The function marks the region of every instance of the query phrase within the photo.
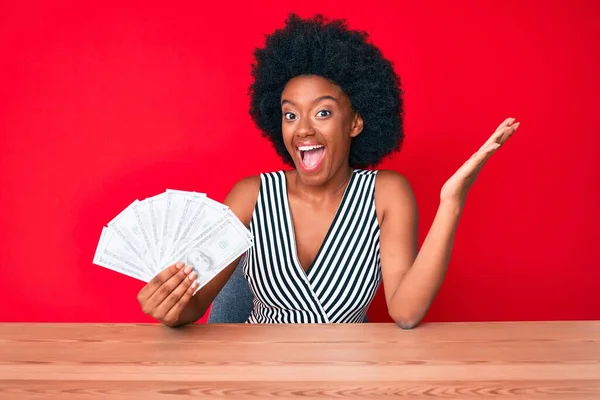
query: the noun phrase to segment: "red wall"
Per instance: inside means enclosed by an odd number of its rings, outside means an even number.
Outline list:
[[[264,34],[281,25],[289,10],[307,16],[319,11],[331,17],[347,17],[351,27],[367,30],[376,44],[393,60],[404,82],[406,109],[406,140],[403,152],[381,166],[403,172],[412,183],[420,209],[420,240],[424,239],[435,212],[441,185],[483,142],[506,116],[515,116],[522,124],[515,137],[489,161],[471,192],[459,227],[446,281],[428,315],[428,321],[600,319],[599,187],[600,97],[600,3],[593,1],[481,2],[371,2],[369,7],[309,0],[300,6],[283,6],[281,2],[242,2],[234,6],[219,2],[191,2],[174,6],[122,5],[116,1],[96,7],[50,2],[44,5],[20,2],[0,5],[0,251],[0,319],[6,321],[151,321],[139,311],[135,296],[142,283],[91,264],[101,227],[135,198],[145,198],[170,188],[203,191],[220,201],[234,182],[245,175],[281,168],[280,161],[249,119],[247,94],[253,48],[263,44]],[[388,321],[381,292],[371,310],[373,321]]]

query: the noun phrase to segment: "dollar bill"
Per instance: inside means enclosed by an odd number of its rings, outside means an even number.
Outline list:
[[[199,289],[251,247],[253,243],[244,232],[245,228],[230,210],[227,210],[224,215],[211,226],[210,229],[206,229],[197,239],[180,248],[178,252],[174,253],[168,263],[172,263],[180,261],[192,267],[198,276],[197,280]]]
[[[131,251],[129,246],[115,230],[105,227],[103,227],[97,249],[93,260],[94,264],[98,265],[111,270],[131,277],[142,281],[147,282],[151,279],[143,265],[139,263],[137,256]]]
[[[146,244],[149,233],[145,231],[144,227],[138,223],[139,219],[135,211],[136,206],[140,203],[136,200],[114,218],[114,219],[107,224],[111,228],[119,235],[129,248],[137,257],[142,264],[155,265],[156,261],[150,249]]]
[[[150,212],[151,233],[152,241],[153,257],[159,265],[159,250],[162,234],[162,229],[165,213],[166,197],[166,193],[161,193],[161,194],[148,198],[144,201],[147,205]],[[155,272],[158,272],[158,265]]]
[[[229,208],[224,205],[207,198],[200,198],[200,203],[193,213],[173,249],[172,253],[176,253],[184,247],[196,240],[206,231],[225,215],[228,209]]]
[[[198,290],[202,287],[228,265],[237,259],[253,245],[253,239],[250,232],[227,206],[209,198],[205,193],[167,189],[164,193],[144,199],[134,201],[108,223],[102,230],[99,242],[92,263],[140,280],[147,282],[163,270],[176,262],[183,262],[192,266],[197,274]]]

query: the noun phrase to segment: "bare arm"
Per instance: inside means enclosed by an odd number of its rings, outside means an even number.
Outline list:
[[[491,155],[515,132],[519,125],[511,117],[503,122],[478,151],[473,154],[443,186],[440,196],[440,202],[435,218],[420,250],[417,250],[417,207],[412,190],[407,180],[399,174],[389,171],[382,171],[378,174],[375,193],[380,225],[380,249],[385,295],[389,314],[400,327],[409,329],[419,324],[433,301],[444,279],[450,258],[457,226],[465,204],[467,194],[482,167]]]
[[[204,315],[216,296],[225,285],[236,268],[240,257],[224,269],[203,287],[193,296],[194,289],[192,282],[194,278],[186,279],[189,275],[194,274],[191,269],[179,263],[166,269],[149,282],[138,294],[138,300],[144,312],[153,317],[165,325],[173,327],[194,323]],[[249,227],[258,194],[260,181],[258,175],[240,180],[230,192],[224,202],[247,228]]]
[[[381,171],[377,178],[376,201],[382,210],[380,240],[382,271],[385,294],[389,315],[401,328],[410,329],[418,325],[433,301],[443,281],[449,261],[454,239],[454,235],[460,214],[460,206],[447,202],[440,203],[436,216],[421,248],[418,252],[418,215],[416,202],[408,181],[400,175],[387,171]]]

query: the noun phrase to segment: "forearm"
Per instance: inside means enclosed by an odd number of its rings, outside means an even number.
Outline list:
[[[419,252],[413,264],[404,276],[392,296],[390,311],[391,316],[402,328],[410,328],[416,326],[426,313],[443,281],[451,255],[455,233],[462,210],[462,204],[457,201],[441,201],[431,227]]]

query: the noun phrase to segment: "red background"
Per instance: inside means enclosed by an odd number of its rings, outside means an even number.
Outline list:
[[[404,173],[413,185],[420,211],[420,241],[425,237],[435,213],[442,183],[472,154],[506,116],[515,116],[522,124],[517,134],[486,165],[470,194],[458,231],[452,258],[444,284],[426,319],[432,321],[600,319],[599,187],[600,97],[600,3],[593,1],[519,1],[477,2],[373,2],[356,4],[307,1],[296,7],[279,2],[192,2],[156,6],[109,1],[97,6],[50,2],[44,5],[21,2],[0,5],[0,204],[0,301],[3,321],[150,321],[139,309],[135,296],[142,283],[91,264],[101,227],[136,198],[142,199],[170,188],[203,191],[221,202],[234,182],[245,175],[282,168],[281,162],[249,119],[247,90],[253,49],[263,44],[265,34],[281,26],[289,10],[307,17],[319,11],[330,17],[346,17],[351,27],[365,30],[394,64],[403,81],[406,105],[406,140],[403,152],[381,165]],[[390,321],[380,292],[369,313],[373,321]]]

